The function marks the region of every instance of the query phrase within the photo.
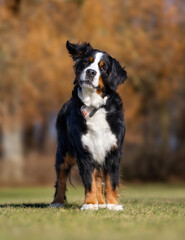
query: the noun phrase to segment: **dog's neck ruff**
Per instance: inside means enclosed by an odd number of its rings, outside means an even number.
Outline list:
[[[101,106],[106,104],[107,98],[108,97],[103,97],[98,94],[97,93],[95,89],[91,89],[83,87],[79,88],[78,89],[78,96],[84,104],[85,105],[89,107],[94,107],[99,108]]]
[[[81,111],[84,117],[90,117],[94,116],[95,113],[106,104],[107,98],[107,97],[102,98],[99,94],[97,94],[95,90],[86,88],[81,87],[83,88],[78,88],[78,96],[84,104],[81,108]]]

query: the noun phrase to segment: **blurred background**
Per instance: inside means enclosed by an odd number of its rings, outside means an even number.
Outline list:
[[[121,164],[121,177],[124,181],[145,182],[170,182],[185,181],[185,4],[184,0],[152,0],[148,1],[130,0],[10,0],[0,0],[0,186],[7,186],[22,185],[26,186],[43,185],[53,185],[55,180],[55,172],[54,165],[55,161],[56,139],[55,122],[57,114],[64,102],[70,98],[73,87],[74,73],[72,67],[74,63],[69,56],[65,47],[66,39],[75,43],[85,41],[90,42],[93,47],[106,51],[120,61],[121,65],[126,67],[129,79],[118,89],[124,103],[125,117],[127,128]],[[74,168],[74,181],[79,181],[78,170]]]

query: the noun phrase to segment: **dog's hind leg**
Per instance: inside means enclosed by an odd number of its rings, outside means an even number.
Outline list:
[[[56,170],[57,176],[56,189],[53,202],[52,202],[51,206],[54,207],[63,207],[63,204],[66,199],[65,193],[66,191],[66,184],[67,178],[70,172],[71,168],[75,163],[75,162],[74,158],[67,154],[62,163],[57,164],[58,162],[57,160],[56,163]]]

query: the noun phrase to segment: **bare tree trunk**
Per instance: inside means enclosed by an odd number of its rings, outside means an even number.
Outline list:
[[[23,174],[23,149],[21,121],[21,118],[18,112],[14,109],[13,114],[10,115],[10,112],[6,109],[4,107],[2,116],[2,140],[3,160],[1,172],[1,177],[2,181],[10,183],[20,182],[22,180]]]

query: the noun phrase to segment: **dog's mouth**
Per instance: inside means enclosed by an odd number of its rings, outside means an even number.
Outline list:
[[[96,89],[97,87],[94,86],[91,81],[87,80],[82,81],[81,79],[79,82],[79,83],[81,87],[94,88]]]

